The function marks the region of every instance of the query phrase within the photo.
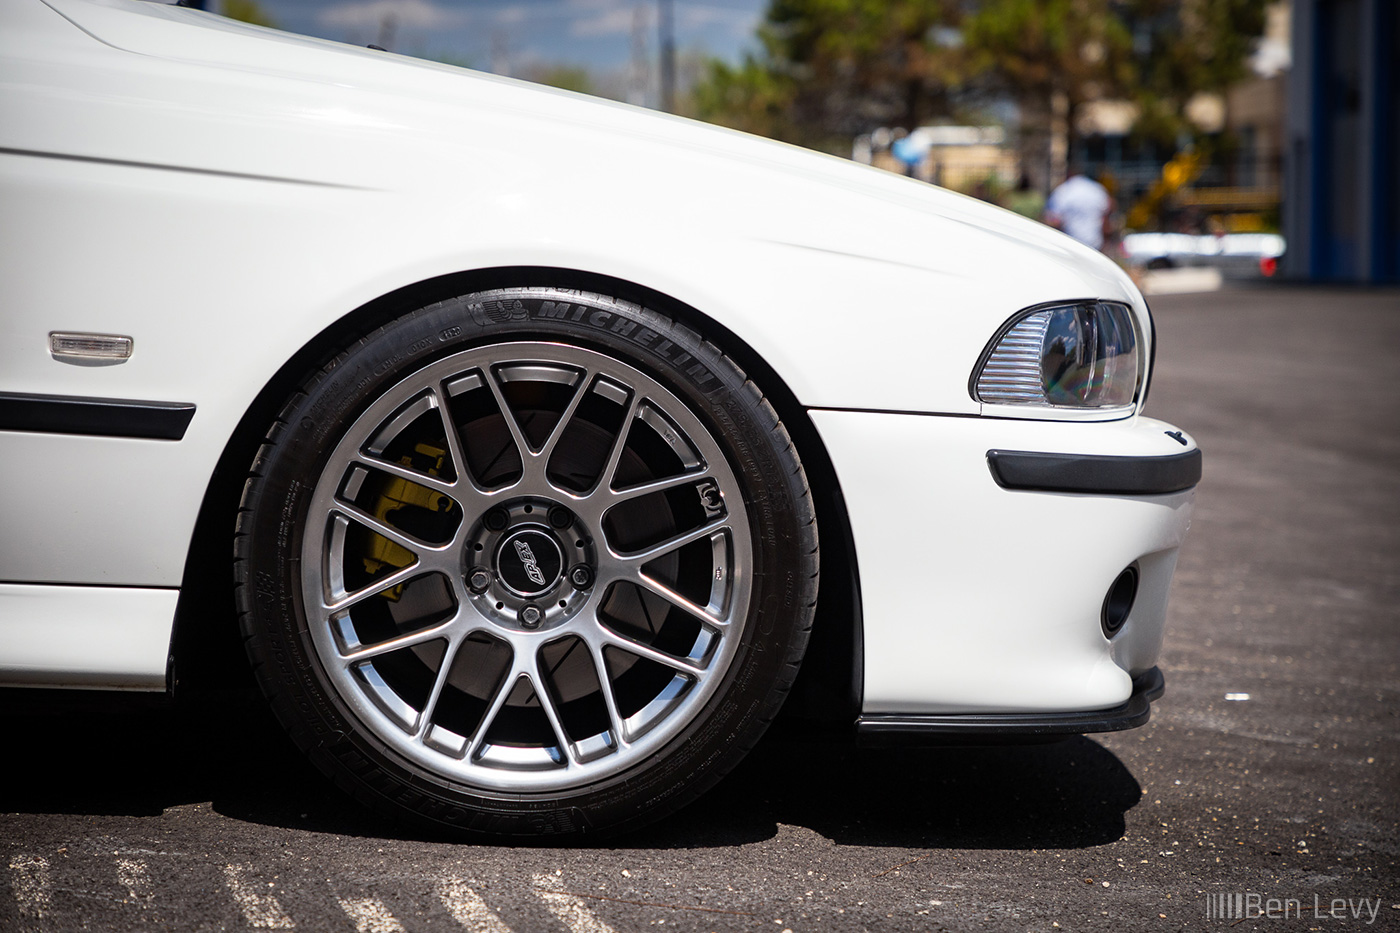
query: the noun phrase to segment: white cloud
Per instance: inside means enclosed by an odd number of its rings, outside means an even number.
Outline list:
[[[397,28],[436,30],[455,27],[463,23],[469,17],[465,12],[449,9],[429,0],[356,0],[327,7],[316,16],[323,27],[347,29],[377,29],[386,21],[392,21]]]
[[[493,19],[496,24],[503,26],[510,26],[519,25],[528,21],[531,16],[531,10],[525,4],[517,4],[504,7],[495,13]]]
[[[651,3],[634,0],[567,0],[568,7],[575,11],[575,19],[570,23],[569,34],[575,38],[630,34],[634,26],[636,11],[640,8],[646,18],[646,29],[654,29]],[[753,33],[759,19],[759,11],[685,2],[675,4],[675,26],[680,44],[684,45],[686,35],[706,28],[717,26],[726,30],[738,38],[746,38]]]
[[[566,21],[569,34],[574,37],[600,35],[630,31],[632,9],[652,0],[556,0],[550,3],[514,3],[499,8],[490,18],[496,25],[512,27],[529,27],[548,21]],[[618,30],[617,25],[625,21],[626,26]]]
[[[677,29],[683,35],[687,32],[714,25],[721,26],[737,37],[746,38],[754,33],[760,18],[758,11],[745,10],[716,6],[705,6],[686,3],[677,5]]]
[[[631,34],[635,15],[632,7],[628,6],[604,10],[575,19],[569,26],[569,34],[576,38]]]

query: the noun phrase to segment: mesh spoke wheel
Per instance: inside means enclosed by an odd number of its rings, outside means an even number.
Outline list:
[[[379,738],[410,760],[481,787],[552,789],[587,783],[641,761],[678,732],[708,700],[735,654],[749,603],[750,534],[736,479],[715,439],[682,402],[652,378],[601,353],[557,344],[522,341],[454,354],[394,385],[358,418],[336,447],[317,482],[302,550],[303,600],[316,652],[334,689]]]

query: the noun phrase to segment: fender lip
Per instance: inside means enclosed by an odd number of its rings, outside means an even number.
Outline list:
[[[858,742],[863,745],[882,746],[896,745],[915,746],[926,744],[939,745],[966,741],[1065,736],[1126,730],[1144,725],[1150,718],[1151,702],[1161,696],[1165,688],[1164,676],[1157,666],[1132,677],[1133,690],[1127,701],[1116,707],[1100,710],[1060,712],[933,714],[868,714],[860,717],[856,724]]]
[[[1150,457],[988,450],[986,455],[989,469],[997,484],[1009,490],[1124,496],[1163,495],[1190,489],[1199,483],[1202,473],[1202,455],[1199,447],[1176,454]]]
[[[180,441],[197,409],[192,403],[9,393],[0,393],[0,431],[15,431]]]

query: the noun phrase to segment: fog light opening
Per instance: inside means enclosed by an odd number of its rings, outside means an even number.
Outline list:
[[[1111,638],[1121,630],[1131,612],[1138,588],[1139,572],[1135,563],[1123,570],[1115,580],[1106,594],[1101,613],[1101,626],[1106,637]]]

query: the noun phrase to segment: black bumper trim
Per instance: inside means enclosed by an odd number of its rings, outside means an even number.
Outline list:
[[[195,404],[152,401],[73,397],[10,393],[0,393],[0,430],[149,439],[181,440],[196,410]]]
[[[1132,457],[995,450],[987,451],[987,461],[993,477],[1001,487],[1016,490],[1083,493],[1106,495],[1148,495],[1172,493],[1188,489],[1198,484],[1202,474],[1202,456],[1199,448],[1173,455],[1149,457]]]
[[[1129,699],[1120,706],[1103,710],[1064,712],[935,714],[875,714],[862,716],[857,721],[857,736],[862,745],[918,745],[921,740],[941,744],[951,740],[1017,736],[1054,736],[1117,731],[1139,727],[1150,719],[1150,703],[1164,692],[1164,679],[1160,670],[1155,667],[1133,678],[1133,691]]]

